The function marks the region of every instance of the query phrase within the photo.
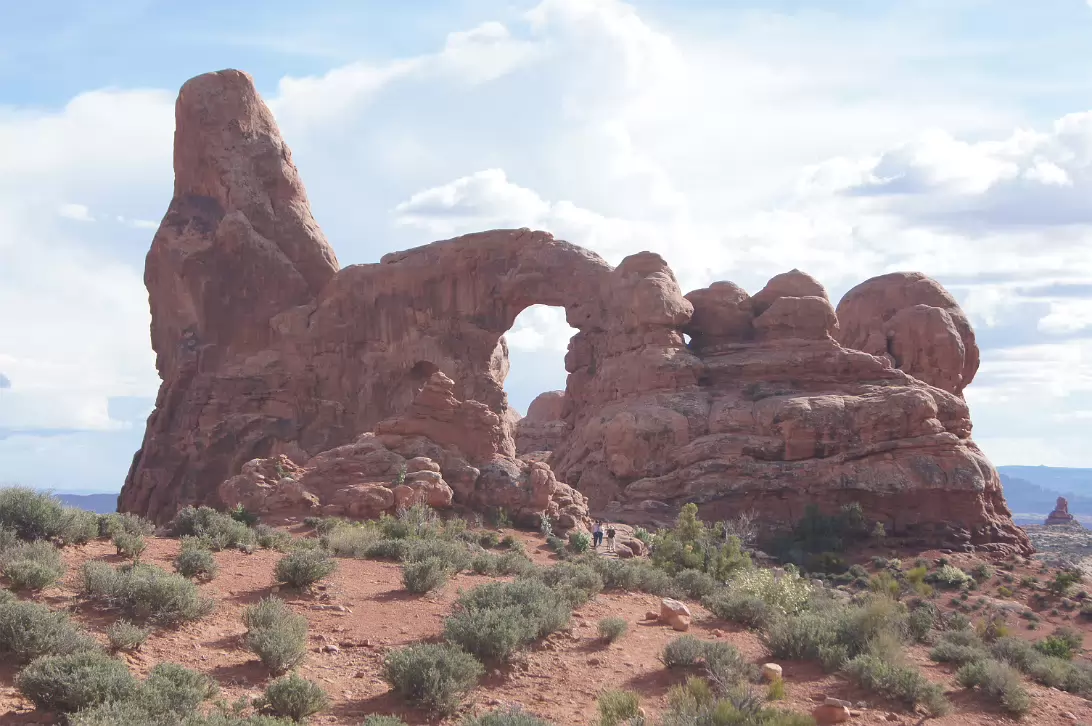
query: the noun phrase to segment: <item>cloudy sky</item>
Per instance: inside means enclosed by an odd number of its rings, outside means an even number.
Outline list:
[[[890,270],[920,269],[945,283],[972,316],[983,350],[983,366],[969,392],[977,439],[997,464],[1092,465],[1092,220],[1092,8],[1086,0],[633,0],[413,0],[325,0],[307,8],[288,0],[171,3],[152,0],[57,0],[10,6],[0,27],[0,479],[63,490],[116,491],[121,485],[158,387],[142,273],[144,253],[170,199],[174,94],[187,77],[231,66],[251,72],[282,126],[320,222],[344,264],[373,262],[386,252],[483,228],[532,226],[593,249],[613,262],[644,248],[663,253],[687,290],[728,278],[755,292],[774,274],[796,266],[820,278],[835,300],[857,281]],[[570,331],[558,309],[530,308],[509,335],[513,361],[506,390],[521,411],[538,391],[564,387],[562,357]]]

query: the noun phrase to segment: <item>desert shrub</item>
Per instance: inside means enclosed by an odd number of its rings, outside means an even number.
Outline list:
[[[484,668],[474,657],[459,648],[446,644],[419,644],[389,652],[383,664],[383,677],[402,698],[439,714],[448,715],[458,708],[462,700],[474,687],[484,673]]]
[[[813,588],[809,583],[800,577],[799,573],[792,569],[787,570],[779,575],[771,569],[751,568],[738,571],[729,583],[729,588],[734,591],[760,597],[773,611],[783,614],[791,614],[799,612],[804,608],[812,594]]]
[[[402,569],[402,581],[406,590],[412,593],[420,594],[428,592],[443,586],[452,575],[451,567],[443,559],[433,557],[424,560],[404,563]]]
[[[132,696],[137,688],[137,683],[123,662],[97,650],[72,654],[43,656],[33,661],[16,676],[16,685],[20,692],[40,708],[64,712],[73,712],[113,700],[125,700]]]
[[[244,523],[234,519],[229,515],[204,506],[197,508],[190,506],[180,510],[169,526],[171,534],[178,537],[191,536],[201,539],[211,550],[218,551],[234,548],[248,549],[254,546],[256,539],[254,531]]]
[[[889,597],[897,599],[901,591],[901,586],[897,579],[889,572],[883,571],[872,576],[869,580],[868,586],[870,591]]]
[[[496,562],[496,573],[499,575],[526,575],[536,567],[527,555],[523,552],[514,549],[497,557]]]
[[[597,571],[603,581],[605,589],[617,589],[631,592],[638,591],[661,596],[672,596],[677,594],[675,581],[669,574],[643,559],[624,560],[610,559],[596,556],[588,559],[587,563]]]
[[[257,655],[265,666],[275,673],[285,672],[302,661],[306,653],[308,624],[305,616],[294,613],[282,599],[270,596],[246,608],[242,616],[243,623],[247,630],[244,640],[246,647]]]
[[[676,587],[689,598],[699,600],[713,593],[717,589],[717,584],[713,577],[704,572],[687,568],[677,573],[674,578]]]
[[[470,571],[479,575],[494,575],[497,571],[497,557],[487,552],[480,552],[472,557],[470,567]]]
[[[99,515],[92,512],[75,507],[64,506],[62,510],[58,532],[54,535],[62,546],[73,544],[85,544],[98,536],[99,530]]]
[[[259,519],[258,515],[246,509],[244,505],[240,502],[236,506],[229,510],[227,514],[236,521],[240,522],[248,527],[253,527],[258,523]]]
[[[155,715],[184,715],[196,709],[200,703],[216,695],[218,688],[214,680],[208,676],[174,663],[160,663],[154,667],[146,680],[140,685],[134,700],[148,713]]]
[[[146,641],[152,629],[134,624],[127,620],[117,620],[107,629],[106,634],[111,648],[118,651],[131,651],[137,649]]]
[[[131,534],[137,534],[148,537],[155,533],[155,524],[147,519],[131,513],[115,513],[100,515],[98,522],[98,534],[102,537],[112,538],[117,532],[125,532]]]
[[[1022,682],[1019,674],[1011,665],[995,660],[989,659],[970,662],[960,668],[956,674],[956,680],[965,688],[978,688],[991,699],[1001,704],[1005,711],[1018,716],[1025,714],[1031,706],[1031,697]]]
[[[930,658],[937,662],[953,663],[960,666],[987,658],[989,654],[977,633],[968,629],[963,630],[949,631],[942,635],[940,639],[930,652]]]
[[[555,554],[562,555],[566,548],[566,541],[556,536],[551,535],[546,538],[546,544]]]
[[[366,716],[360,726],[407,726],[403,720],[395,716],[387,715],[373,714]],[[485,723],[482,719],[486,717],[479,717],[479,720],[472,721],[474,724]],[[463,726],[470,722],[464,719]]]
[[[460,572],[469,568],[472,557],[469,549],[466,544],[460,541],[451,541],[434,538],[426,539],[412,539],[407,541],[401,558],[407,562],[415,562],[430,559],[438,559],[446,563],[453,573]]]
[[[941,686],[930,681],[917,669],[903,665],[869,654],[863,654],[851,659],[844,668],[845,673],[855,682],[865,689],[891,699],[900,701],[912,708],[921,705],[932,717],[946,714],[950,708]]]
[[[885,598],[874,597],[861,604],[846,606],[830,603],[808,609],[792,617],[780,616],[772,619],[762,634],[762,639],[775,657],[818,661],[827,671],[839,669],[849,660],[870,650],[878,642],[899,641],[905,631],[906,610],[900,604]]]
[[[258,546],[264,549],[271,549],[281,551],[287,551],[292,544],[293,538],[289,532],[264,524],[257,524],[254,528],[255,541]]]
[[[56,497],[22,487],[0,488],[0,527],[11,531],[20,539],[28,541],[51,538],[61,534],[65,508]]]
[[[1006,623],[1004,615],[998,613],[994,613],[975,624],[975,631],[983,641],[991,643],[998,639],[1009,635],[1009,629]]]
[[[1063,596],[1068,593],[1072,586],[1082,581],[1084,577],[1079,570],[1060,570],[1055,573],[1054,578],[1046,585],[1051,593],[1057,596]]]
[[[210,580],[216,576],[219,570],[218,565],[211,551],[207,549],[204,542],[200,539],[186,536],[182,538],[180,551],[173,563],[174,567],[178,573],[187,578],[200,578]]]
[[[783,678],[777,677],[768,684],[767,691],[767,700],[772,701],[779,701],[785,699],[785,686]]]
[[[66,567],[56,547],[45,541],[19,542],[0,554],[0,564],[4,576],[14,588],[37,591],[53,585],[64,574]]]
[[[327,695],[319,685],[296,674],[289,674],[275,680],[268,685],[260,699],[261,707],[279,716],[286,717],[298,722],[326,708],[330,702]]]
[[[482,548],[489,549],[494,548],[500,543],[500,537],[496,532],[490,531],[483,531],[478,536],[478,543]]]
[[[320,536],[324,536],[343,526],[352,526],[354,523],[344,518],[338,517],[306,517],[303,521],[306,526],[310,527]]]
[[[72,622],[67,613],[51,611],[48,607],[36,603],[23,601],[11,601],[0,606],[0,653],[9,655],[19,662],[25,662],[46,655],[66,655],[98,649],[96,641],[81,628]]]
[[[942,587],[952,589],[962,587],[972,582],[971,576],[959,568],[949,564],[945,564],[927,578],[927,580]]]
[[[330,528],[322,534],[322,542],[334,555],[342,557],[362,558],[375,557],[375,555],[369,554],[377,541],[380,537],[376,528],[367,523],[359,526],[344,524],[340,526]]]
[[[589,565],[575,562],[562,562],[547,568],[535,570],[528,573],[526,577],[539,580],[545,584],[551,589],[563,595],[573,608],[589,601],[603,589],[603,581],[596,569]]]
[[[703,600],[703,605],[719,618],[744,625],[753,628],[759,628],[768,623],[773,614],[772,608],[760,596],[744,592],[740,592],[730,588],[722,588]]]
[[[789,531],[775,538],[766,545],[767,550],[782,561],[804,566],[811,555],[828,552],[837,554],[844,552],[849,544],[866,538],[870,532],[860,504],[852,503],[844,506],[834,515],[824,515],[816,505],[809,505],[801,519]]]
[[[642,527],[636,527],[634,530],[634,537],[644,543],[648,547],[652,546],[654,539],[653,535],[646,529]]]
[[[1080,649],[1083,642],[1082,634],[1071,628],[1059,627],[1051,635],[1035,644],[1036,650],[1045,655],[1071,660]]]
[[[994,573],[993,567],[986,563],[979,563],[973,567],[970,574],[977,582],[983,582],[993,577]]]
[[[286,583],[297,588],[306,588],[332,574],[337,569],[337,564],[326,551],[321,549],[307,550],[296,549],[290,552],[280,559],[276,564],[274,572],[275,577],[278,582]]]
[[[0,606],[14,601],[18,598],[9,590],[5,588],[0,587]]]
[[[906,624],[908,634],[915,642],[926,642],[937,621],[939,613],[937,608],[932,603],[922,602],[912,608],[907,617]]]
[[[598,631],[601,638],[608,642],[613,643],[622,637],[628,630],[628,623],[624,618],[618,617],[608,617],[600,620],[598,624]]]
[[[704,663],[704,669],[707,677],[717,688],[722,693],[728,693],[742,680],[753,678],[755,674],[753,666],[747,663],[737,649],[728,643],[715,642],[704,642],[702,656]]]
[[[697,505],[690,503],[684,505],[672,529],[660,531],[655,537],[652,552],[652,561],[655,566],[671,574],[690,569],[706,572],[717,581],[724,581],[734,572],[751,566],[750,557],[743,552],[740,539],[727,533],[723,524],[712,528],[697,518]]]
[[[639,708],[639,698],[637,694],[631,691],[621,690],[610,690],[603,693],[599,698],[597,702],[600,726],[618,726],[638,716]]]
[[[122,531],[118,531],[112,537],[112,542],[116,549],[116,554],[137,561],[147,548],[147,543],[143,535],[134,533],[129,533]]]
[[[580,554],[586,552],[591,548],[592,540],[590,536],[586,532],[580,531],[574,531],[569,534],[567,544],[569,550],[575,553]]]
[[[201,595],[195,584],[179,574],[167,572],[151,565],[137,564],[115,569],[104,563],[88,560],[81,568],[80,593],[90,601],[106,607],[118,607],[134,618],[170,625],[197,620],[209,614],[214,609],[214,601]]]
[[[465,718],[460,722],[460,726],[554,726],[549,722],[522,710],[519,706],[513,706],[503,710],[499,709],[483,715]],[[398,726],[394,724],[379,724],[375,726]],[[364,726],[369,726],[366,722]]]
[[[693,667],[703,658],[705,651],[705,644],[694,636],[686,635],[677,638],[666,645],[660,655],[660,659],[668,669]]]
[[[456,603],[455,612],[445,622],[444,639],[483,659],[507,660],[518,649],[565,626],[571,617],[570,603],[559,593],[537,580],[520,579],[510,583],[496,582],[479,586],[462,595]]]
[[[769,696],[762,696],[748,688],[736,687],[722,697],[718,697],[704,680],[695,677],[687,680],[685,685],[675,687],[668,694],[668,708],[662,717],[662,725],[667,726],[774,726],[814,726],[815,722],[810,715],[766,707],[764,702]],[[641,723],[641,720],[632,720],[631,724]],[[771,691],[776,691],[775,684],[771,684]]]

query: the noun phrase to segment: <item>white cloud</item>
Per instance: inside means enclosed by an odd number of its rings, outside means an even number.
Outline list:
[[[1021,422],[1021,390],[1035,390],[1059,415],[1068,410],[1065,398],[1088,390],[1090,351],[1077,337],[1090,327],[1087,300],[1038,290],[1092,280],[1092,258],[1086,253],[1092,208],[1092,113],[1071,113],[1049,126],[1014,100],[1004,77],[983,78],[974,63],[960,64],[966,41],[954,45],[922,14],[852,18],[830,13],[708,12],[728,19],[699,28],[652,22],[619,0],[547,0],[504,23],[488,18],[451,31],[436,47],[417,56],[351,63],[313,76],[269,77],[256,73],[299,165],[317,215],[344,263],[375,261],[385,252],[491,226],[539,226],[615,261],[645,248],[664,255],[686,289],[730,278],[755,292],[775,273],[797,266],[821,278],[834,297],[867,276],[897,269],[920,269],[949,283],[979,327],[1024,337],[992,342],[972,394],[976,423],[989,441],[1011,441]],[[110,429],[109,399],[154,396],[157,383],[148,344],[147,297],[141,282],[143,255],[171,194],[172,90],[92,90],[55,111],[0,109],[0,366],[20,389],[0,394],[1,427]],[[560,357],[570,333],[559,310],[531,308],[508,334],[520,400],[557,385]],[[1040,432],[1020,433],[1029,442],[1055,435],[1060,424],[1045,413]],[[1049,336],[1050,346],[1028,346],[1029,336]],[[1058,436],[1063,458],[1077,449]],[[953,65],[937,73],[938,59]]]
[[[58,209],[58,214],[62,217],[77,221],[83,221],[87,222],[94,221],[87,206],[79,204],[63,204]]]

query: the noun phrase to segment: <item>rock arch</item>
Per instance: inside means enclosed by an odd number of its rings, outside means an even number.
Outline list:
[[[560,479],[588,497],[593,508],[635,523],[657,524],[669,520],[685,501],[716,517],[752,508],[770,523],[784,523],[808,501],[828,507],[859,500],[871,517],[898,524],[900,534],[946,544],[1028,550],[1028,539],[1011,521],[996,472],[971,440],[969,411],[960,393],[977,368],[978,350],[958,304],[934,282],[916,274],[869,280],[841,301],[837,316],[822,285],[797,269],[776,277],[754,297],[728,281],[683,295],[666,261],[649,251],[628,256],[614,269],[595,254],[542,232],[520,229],[477,233],[387,255],[377,263],[338,268],[337,260],[311,215],[306,194],[272,118],[246,74],[225,70],[187,81],[177,101],[174,196],[148,255],[145,277],[152,311],[152,341],[163,386],[119,500],[120,508],[164,521],[185,504],[218,504],[218,487],[258,456],[336,464],[338,449],[373,446],[360,437],[427,435],[434,455],[443,458],[443,446],[426,434],[461,416],[479,423],[449,432],[474,473],[464,481],[502,491],[532,466],[544,477],[550,466],[519,464],[503,382],[508,364],[504,335],[520,312],[535,303],[563,307],[574,334],[564,361],[568,376],[549,464]],[[403,416],[409,406],[428,414]]]

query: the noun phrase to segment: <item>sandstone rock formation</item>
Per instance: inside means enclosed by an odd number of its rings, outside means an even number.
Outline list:
[[[1062,497],[1058,497],[1056,503],[1056,507],[1047,517],[1044,523],[1046,525],[1066,525],[1071,524],[1077,520],[1068,511],[1068,502],[1066,498]]]
[[[278,515],[309,513],[368,519],[422,502],[440,510],[450,508],[456,502],[476,511],[504,510],[516,523],[538,527],[540,514],[550,517],[559,535],[584,526],[587,519],[587,499],[556,479],[546,463],[521,461],[489,449],[489,443],[504,436],[500,417],[478,402],[455,399],[453,381],[438,371],[431,376],[406,413],[380,423],[374,433],[365,433],[351,443],[312,456],[305,466],[298,466],[285,456],[255,459],[245,464],[241,473],[223,482],[218,491],[220,501],[229,507],[241,504],[254,513]],[[467,457],[480,463],[480,468],[472,465]]]
[[[442,241],[336,271],[337,263],[313,221],[287,151],[247,75],[224,71],[187,82],[178,100],[175,197],[149,252],[146,279],[152,304],[152,337],[164,385],[120,499],[121,508],[163,520],[187,503],[222,504],[241,490],[223,483],[241,473],[270,487],[269,467],[291,462],[323,508],[356,484],[390,489],[387,470],[346,463],[347,477],[332,474],[330,461],[429,459],[419,463],[451,489],[454,500],[481,504],[512,488],[511,500],[524,507],[533,476],[565,481],[610,520],[650,526],[669,521],[685,501],[697,502],[703,517],[723,518],[751,509],[770,525],[798,519],[809,502],[830,509],[855,500],[891,534],[934,544],[1028,551],[1028,539],[1012,522],[994,469],[970,439],[970,415],[961,393],[978,368],[978,353],[970,327],[955,301],[935,282],[916,274],[888,275],[865,282],[846,295],[835,312],[822,285],[799,270],[779,275],[754,296],[726,281],[683,295],[666,261],[652,253],[631,254],[614,269],[596,255],[540,231],[498,230]],[[560,306],[577,332],[568,345],[566,391],[537,402],[522,421],[509,409],[502,385],[508,368],[505,334],[521,311],[533,303]],[[376,511],[389,497],[370,488],[357,510]],[[560,488],[559,515],[570,498],[579,515],[580,499]],[[517,439],[521,453],[549,446],[547,454],[516,460]],[[329,455],[345,445],[362,449]],[[448,465],[452,455],[469,468]]]
[[[569,436],[572,426],[565,419],[565,391],[550,391],[540,394],[531,404],[526,415],[515,424],[515,448],[521,455],[536,452],[550,452]]]

